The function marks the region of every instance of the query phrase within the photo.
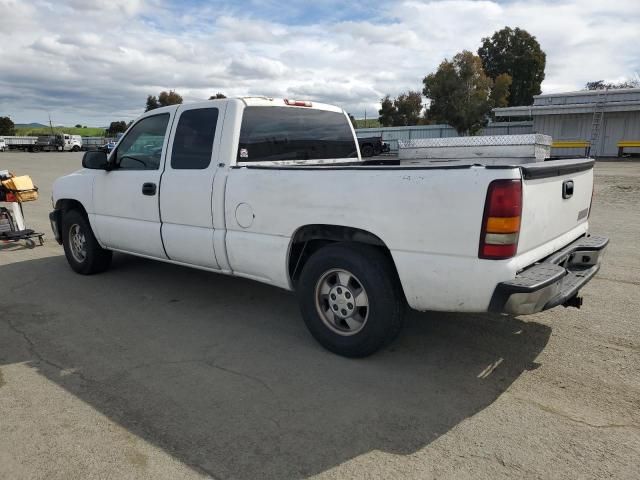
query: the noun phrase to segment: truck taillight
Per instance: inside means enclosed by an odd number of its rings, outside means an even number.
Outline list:
[[[513,180],[495,180],[491,182],[488,188],[483,217],[478,256],[484,259],[507,259],[512,257],[516,254],[521,221],[522,205],[522,186],[520,178]]]
[[[284,99],[285,104],[291,106],[308,107],[312,107],[312,102],[308,101],[294,100]]]

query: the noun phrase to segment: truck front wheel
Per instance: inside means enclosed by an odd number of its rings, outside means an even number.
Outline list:
[[[72,149],[73,152],[77,152],[81,150],[81,149],[78,145],[74,145]]]
[[[347,357],[364,357],[372,354],[396,338],[402,326],[405,306],[404,298],[391,260],[379,249],[370,245],[349,243],[336,243],[323,248],[312,255],[305,265],[300,277],[297,290],[302,314],[309,331],[318,342],[332,352]]]
[[[86,216],[77,210],[68,210],[63,214],[62,221],[62,238],[65,255],[69,264],[74,271],[81,274],[88,275],[102,272],[108,269],[111,263],[112,256],[112,252],[101,248],[96,239]]]

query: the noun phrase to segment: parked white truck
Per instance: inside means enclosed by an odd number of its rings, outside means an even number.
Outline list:
[[[579,289],[597,273],[608,238],[588,234],[588,221],[593,185],[593,160],[587,159],[552,161],[515,165],[367,165],[361,161],[357,140],[345,111],[326,104],[265,98],[241,98],[166,107],[145,113],[131,126],[108,157],[102,150],[84,153],[83,169],[58,179],[53,188],[52,228],[72,269],[84,275],[106,270],[115,251],[265,282],[297,293],[304,321],[315,338],[328,349],[344,356],[366,356],[376,351],[399,334],[406,305],[417,310],[529,314],[560,305],[580,306]]]
[[[49,151],[70,151],[77,152],[82,149],[82,138],[80,135],[62,134],[52,134],[54,135],[34,136],[9,136],[5,137],[6,146],[12,150],[22,150],[32,152]]]

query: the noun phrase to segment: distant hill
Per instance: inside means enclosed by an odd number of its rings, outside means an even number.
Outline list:
[[[36,129],[43,128],[48,128],[48,125],[46,125],[39,123],[37,123],[33,122],[35,123],[23,124],[15,124],[15,127],[18,128],[32,128]]]

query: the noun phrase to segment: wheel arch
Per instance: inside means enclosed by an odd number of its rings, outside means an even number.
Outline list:
[[[70,199],[64,198],[62,199],[58,199],[55,204],[55,210],[59,210],[63,212],[71,210],[77,210],[79,211],[88,218],[88,215],[86,209],[83,204],[79,201],[75,199]]]
[[[79,200],[64,198],[56,201],[54,205],[54,210],[50,215],[50,220],[56,224],[57,233],[56,236],[56,241],[60,244],[62,244],[62,222],[64,213],[73,210],[79,211],[87,220],[91,224],[88,214],[84,206]]]
[[[398,272],[390,250],[383,240],[372,232],[359,228],[328,224],[308,224],[297,229],[291,239],[287,260],[287,270],[291,284],[294,288],[304,265],[311,255],[327,245],[340,242],[371,245],[380,249],[389,259],[399,280]]]

